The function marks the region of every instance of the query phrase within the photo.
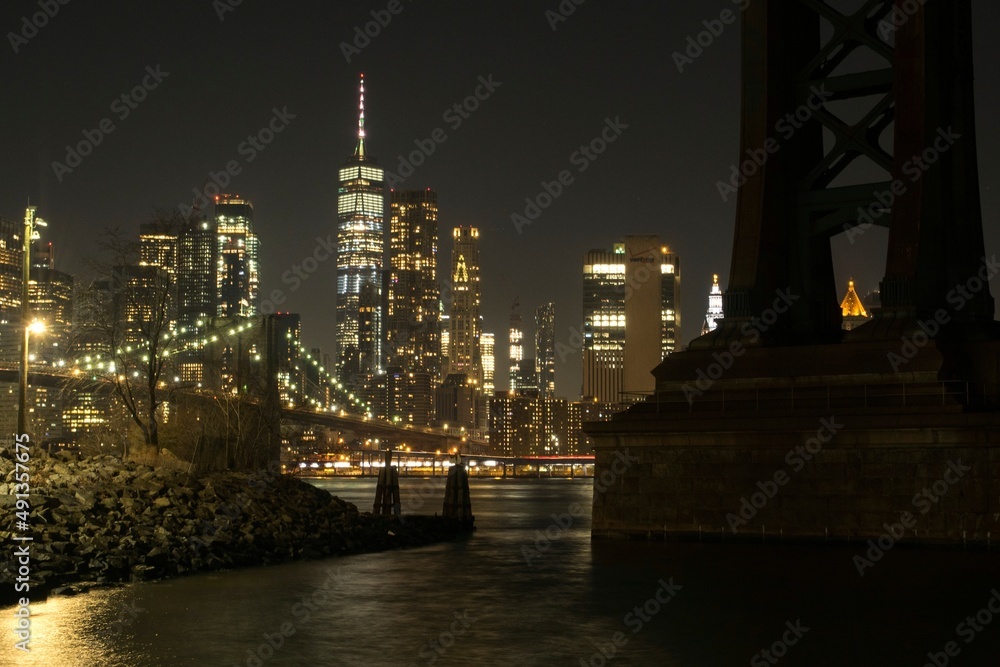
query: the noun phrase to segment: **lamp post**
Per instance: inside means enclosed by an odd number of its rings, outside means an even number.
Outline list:
[[[33,323],[29,322],[29,286],[31,259],[30,261],[31,242],[38,237],[35,226],[43,227],[47,224],[35,215],[37,209],[33,206],[28,206],[25,214],[23,235],[22,262],[21,319],[21,325],[23,330],[21,350],[19,382],[18,424],[17,431],[18,435],[26,433],[26,428],[28,373],[28,347],[30,335],[33,328],[36,333],[44,330],[44,325],[37,322]]]

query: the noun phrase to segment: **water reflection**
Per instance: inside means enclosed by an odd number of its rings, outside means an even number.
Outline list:
[[[996,554],[898,547],[861,579],[852,565],[853,547],[590,541],[588,480],[473,480],[472,494],[478,529],[468,540],[418,549],[204,575],[56,599],[34,607],[32,654],[3,664],[143,666],[172,665],[510,665],[597,664],[613,650],[613,665],[747,665],[755,653],[779,640],[788,622],[801,621],[809,630],[781,661],[781,665],[921,665],[955,635],[955,625],[984,606],[1000,578]],[[993,665],[1000,652],[1000,617],[994,627],[985,627],[972,644],[962,644],[962,665]],[[420,511],[439,512],[444,480],[401,479],[403,506],[413,508],[424,484],[434,487]],[[317,482],[365,508],[373,501],[373,480],[345,479]],[[667,604],[655,603],[658,591],[671,582],[680,587]],[[574,502],[586,511],[567,525]]]

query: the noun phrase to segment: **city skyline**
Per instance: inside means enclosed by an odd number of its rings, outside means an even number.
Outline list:
[[[63,8],[57,18],[0,64],[32,105],[15,105],[3,139],[28,168],[10,169],[0,188],[1,215],[17,221],[28,197],[51,224],[46,233],[59,251],[61,270],[80,275],[94,236],[109,224],[132,230],[156,207],[186,203],[214,177],[254,202],[261,247],[261,296],[281,290],[285,300],[277,309],[302,313],[304,343],[331,350],[333,321],[323,298],[331,291],[335,267],[326,262],[294,291],[281,277],[313,252],[336,226],[336,169],[351,144],[358,73],[366,72],[373,129],[369,146],[391,178],[413,172],[395,187],[439,191],[442,229],[473,224],[483,233],[484,331],[504,332],[512,299],[520,295],[526,314],[549,300],[556,304],[556,340],[569,345],[571,328],[581,321],[578,265],[583,254],[623,233],[656,233],[686,260],[682,346],[698,335],[712,273],[726,286],[736,197],[722,201],[716,183],[726,181],[738,156],[738,27],[720,37],[680,73],[672,56],[703,28],[701,9],[648,7],[632,14],[589,3],[553,26],[541,8],[408,8],[348,62],[343,47],[370,18],[371,7],[359,2],[318,10],[312,21],[291,20],[276,8],[241,6],[219,17],[209,4],[182,2],[125,9],[112,15]],[[1000,10],[987,2],[975,2],[977,104],[984,119],[998,103],[997,47],[987,35]],[[876,288],[885,252],[880,229],[853,244],[837,239],[837,252],[863,268],[838,272],[838,285],[852,274],[861,293]],[[997,211],[998,135],[984,123],[980,135],[983,211]],[[164,35],[192,26],[192,37],[205,46],[200,53],[180,53],[166,37],[133,35],[125,26],[161,21]],[[569,170],[573,180],[529,225],[516,229],[510,215],[525,214],[529,200],[546,204],[544,184],[558,183],[559,170]],[[581,384],[578,358],[556,359],[557,395],[576,396]],[[627,127],[595,160],[579,162],[578,147],[599,136],[617,118]],[[107,116],[115,128],[70,168],[66,146],[78,146]],[[103,73],[95,78],[61,55],[110,33],[117,38],[91,52],[86,68]],[[447,60],[435,82],[423,82],[406,63],[411,53],[426,60],[428,69]],[[278,46],[251,53],[237,47],[244,34],[265,32]],[[447,38],[439,56],[419,37],[432,24]],[[530,289],[533,271],[522,271],[512,257],[545,271],[546,290]],[[9,23],[13,28],[36,4],[14,2]],[[226,100],[241,95],[239,104],[206,105],[201,99],[210,92]],[[998,242],[995,220],[987,218],[987,248]],[[506,364],[499,364],[496,385],[507,386]],[[449,240],[443,234],[441,257],[450,255]],[[432,139],[437,127],[447,136],[445,142]],[[59,101],[87,97],[79,106]],[[140,151],[157,159],[136,161]],[[73,171],[53,170],[57,161]]]

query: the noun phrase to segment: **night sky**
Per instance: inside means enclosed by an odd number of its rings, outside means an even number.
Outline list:
[[[559,2],[401,2],[401,11],[348,63],[341,47],[388,2],[281,3],[246,0],[231,8],[222,0],[181,0],[113,4],[113,8],[71,0],[15,53],[8,33],[22,31],[22,17],[39,11],[37,2],[5,2],[0,20],[5,38],[0,50],[0,79],[4,84],[0,216],[20,221],[29,196],[50,225],[44,236],[56,244],[58,268],[81,275],[101,229],[116,225],[134,234],[156,207],[175,208],[235,159],[241,170],[226,190],[252,199],[261,246],[262,294],[284,288],[287,310],[302,313],[304,344],[332,351],[335,263],[328,260],[294,293],[281,280],[282,274],[314,252],[317,237],[335,237],[337,169],[354,149],[358,73],[366,74],[368,150],[387,171],[398,172],[399,157],[440,127],[447,137],[399,188],[433,188],[439,192],[442,278],[448,275],[451,227],[471,224],[481,228],[485,330],[497,333],[497,387],[506,388],[506,332],[510,303],[519,298],[526,321],[543,300],[556,302],[557,340],[570,345],[571,329],[581,325],[581,264],[585,250],[607,247],[628,233],[656,233],[681,257],[683,342],[699,334],[713,271],[728,279],[736,197],[724,203],[716,188],[739,157],[739,26],[730,26],[681,74],[671,55],[734,2],[585,2],[553,30],[544,12]],[[1000,137],[995,118],[1000,107],[1000,3],[974,0],[980,164],[987,254],[998,251]],[[875,229],[853,246],[835,239],[839,285],[853,275],[861,292],[875,288],[883,273],[885,233]],[[516,230],[510,218],[565,168],[575,179],[532,225]],[[55,174],[52,162],[66,162],[66,145],[78,143],[106,117],[114,127],[72,173]],[[629,127],[583,172],[570,155],[600,134],[607,119],[618,119]],[[490,77],[501,85],[460,126],[444,113]],[[295,116],[262,152],[239,145],[270,122],[276,108]],[[580,356],[574,353],[557,366],[557,393],[574,398],[580,389]],[[114,100],[149,78],[147,67],[167,74],[134,110]]]

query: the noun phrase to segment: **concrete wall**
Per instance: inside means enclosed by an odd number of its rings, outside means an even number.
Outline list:
[[[605,491],[594,494],[593,533],[595,537],[618,537],[718,539],[797,539],[866,540],[904,529],[903,541],[985,543],[1000,538],[1000,428],[986,426],[933,429],[847,429],[828,419],[814,430],[595,435],[597,463],[596,485],[604,482]]]

